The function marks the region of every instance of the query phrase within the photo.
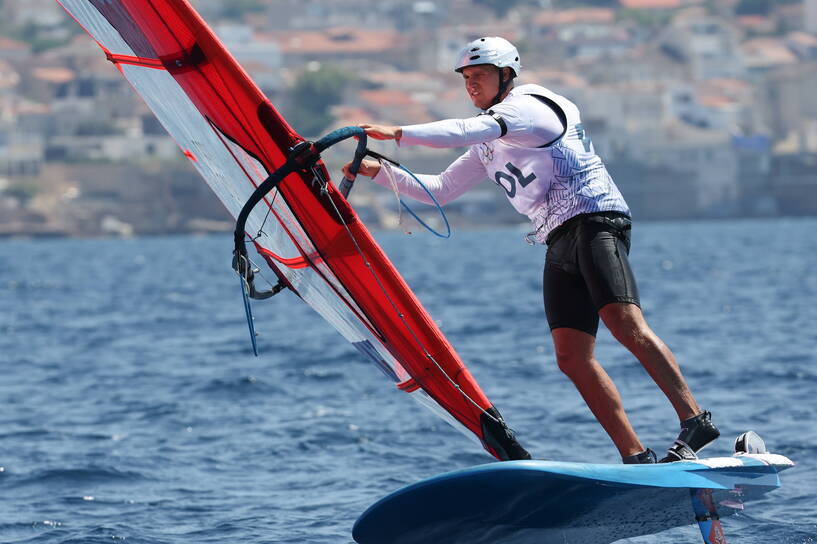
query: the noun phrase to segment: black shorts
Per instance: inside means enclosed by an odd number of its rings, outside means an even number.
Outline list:
[[[628,260],[631,226],[630,218],[623,214],[615,212],[601,212],[580,215],[570,219],[552,231],[547,240],[548,247],[543,277],[544,306],[550,329],[565,327],[581,330],[595,336],[599,321],[598,311],[608,303],[621,302],[640,305],[636,282]]]

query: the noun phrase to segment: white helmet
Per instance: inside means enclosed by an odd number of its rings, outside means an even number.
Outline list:
[[[515,46],[505,39],[500,37],[483,37],[470,42],[460,51],[454,70],[459,73],[467,66],[486,64],[494,65],[500,68],[509,67],[513,70],[514,76],[518,76],[521,70],[519,54]]]

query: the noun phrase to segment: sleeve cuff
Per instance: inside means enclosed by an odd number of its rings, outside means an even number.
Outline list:
[[[410,146],[422,144],[422,140],[418,138],[413,129],[413,125],[401,127],[402,135],[400,139],[396,140],[398,147]]]
[[[388,176],[385,172],[386,165],[382,163],[378,172],[372,179],[373,182],[386,187],[391,187],[390,182]]]

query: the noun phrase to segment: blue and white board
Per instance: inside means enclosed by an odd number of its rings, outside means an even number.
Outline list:
[[[780,486],[778,472],[794,465],[784,456],[772,454],[739,454],[731,457],[652,465],[619,465],[540,461],[517,461],[494,463],[443,474],[400,489],[369,507],[354,524],[353,537],[360,544],[481,544],[536,544],[559,543],[604,544],[639,535],[652,534],[674,527],[692,524],[696,521],[690,498],[690,489],[709,489],[721,518],[743,509],[743,504]]]

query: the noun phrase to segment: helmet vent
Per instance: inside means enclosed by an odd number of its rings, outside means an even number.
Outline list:
[[[495,36],[474,39],[459,50],[454,68],[454,72],[461,73],[468,66],[484,64],[502,68],[510,68],[512,72],[511,78],[519,76],[521,68],[520,62],[521,54],[514,45],[502,37]]]

